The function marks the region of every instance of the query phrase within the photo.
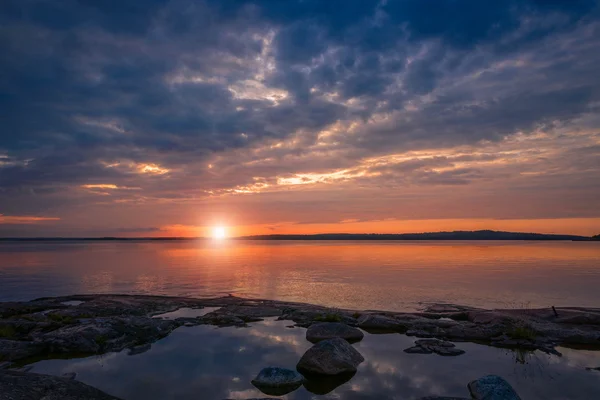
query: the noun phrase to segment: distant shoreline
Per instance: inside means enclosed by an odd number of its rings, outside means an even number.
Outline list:
[[[599,241],[599,236],[590,237],[575,235],[528,233],[482,230],[477,231],[428,232],[424,233],[388,234],[372,234],[334,233],[299,235],[301,234],[281,234],[232,237],[226,240],[307,240],[321,241],[344,240],[367,241],[387,240],[408,241],[444,241],[459,240],[482,241]],[[0,238],[0,242],[14,241],[19,242],[44,241],[179,241],[202,240],[213,240],[206,237],[17,237],[13,238]]]

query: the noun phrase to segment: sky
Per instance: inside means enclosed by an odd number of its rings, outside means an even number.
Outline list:
[[[0,236],[204,236],[216,226],[225,226],[228,235],[342,232],[409,232],[486,229],[591,235],[600,232],[600,2],[588,0],[403,0],[373,1],[351,0],[211,0],[2,0],[0,8]]]

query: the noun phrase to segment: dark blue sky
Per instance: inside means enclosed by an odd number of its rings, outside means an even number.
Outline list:
[[[0,235],[73,234],[82,235],[190,231],[218,223],[239,227],[240,232],[346,230],[394,230],[394,221],[431,221],[420,225],[415,222],[397,229],[419,230],[436,226],[432,221],[454,221],[458,230],[476,223],[529,225],[534,229],[592,233],[600,220],[596,201],[600,193],[600,10],[598,1],[578,0],[485,1],[457,0],[351,1],[271,1],[2,0],[0,12]]]

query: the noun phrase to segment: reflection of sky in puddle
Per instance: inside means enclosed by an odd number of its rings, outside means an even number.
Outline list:
[[[301,356],[311,345],[305,338],[305,328],[285,328],[291,322],[270,320],[255,324],[248,328],[218,328],[211,326],[182,327],[153,345],[150,351],[130,357],[126,351],[99,356],[72,360],[48,360],[34,364],[33,372],[60,375],[67,372],[77,372],[77,379],[127,400],[148,399],[243,399],[266,396],[253,387],[250,382],[263,367],[272,365],[294,369]],[[366,334],[363,341],[354,345],[366,359],[353,378],[322,398],[364,399],[368,398],[389,399],[410,399],[429,395],[468,396],[466,385],[469,381],[487,374],[498,374],[508,380],[522,397],[528,399],[581,399],[600,398],[600,372],[586,371],[585,367],[600,366],[600,352],[559,349],[565,355],[561,358],[537,352],[523,355],[510,351],[469,343],[457,343],[457,347],[468,351],[465,355],[454,357],[431,355],[407,354],[402,351],[413,344],[414,339],[400,334],[377,335]],[[284,397],[290,399],[309,399],[316,396],[303,387]]]
[[[180,308],[174,311],[156,315],[152,318],[170,319],[183,318],[194,318],[203,316],[209,313],[217,310],[222,307],[213,307],[195,308],[191,308],[183,307],[185,308]]]

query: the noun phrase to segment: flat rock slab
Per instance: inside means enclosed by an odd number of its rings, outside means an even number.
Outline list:
[[[256,377],[250,382],[256,387],[264,393],[269,395],[278,396],[284,395],[293,391],[300,387],[304,381],[304,377],[302,375],[295,371],[288,369],[276,367],[267,367],[262,369]]]
[[[335,322],[324,322],[320,323],[312,324],[308,329],[306,333],[306,339],[313,343],[317,343],[321,341],[339,337],[351,343],[357,342],[363,339],[364,335],[363,332],[356,328],[351,327],[343,323]]]
[[[90,400],[119,400],[118,398],[109,395],[99,390],[80,382],[71,379],[31,373],[26,373],[6,370],[0,372],[0,400],[79,400],[83,399]]]
[[[509,383],[501,377],[494,375],[488,375],[473,381],[467,385],[473,399],[478,400],[521,400],[521,399]]]
[[[359,327],[368,331],[373,331],[392,332],[405,331],[407,328],[406,324],[394,318],[376,314],[366,314],[361,316],[358,320],[358,325]]]
[[[406,349],[403,351],[407,353],[420,354],[430,354],[435,353],[439,355],[446,356],[457,356],[465,353],[465,351],[461,349],[456,348],[454,344],[450,342],[437,339],[421,339],[416,341],[415,342],[415,346]]]
[[[352,373],[356,372],[358,365],[364,361],[364,357],[345,340],[340,338],[334,338],[319,342],[309,349],[302,357],[297,365],[297,369],[302,373],[328,375],[336,375],[346,373]]]

